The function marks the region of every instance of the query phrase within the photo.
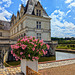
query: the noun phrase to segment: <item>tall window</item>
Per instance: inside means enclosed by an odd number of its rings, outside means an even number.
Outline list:
[[[17,33],[19,30],[19,26],[17,26]]]
[[[40,39],[41,41],[41,33],[37,33],[37,39]]]
[[[36,9],[38,10],[36,10],[36,15],[39,16],[41,16],[41,10]]]
[[[0,36],[2,36],[2,32],[0,32]]]
[[[21,31],[23,28],[23,23],[21,23]]]
[[[41,22],[36,21],[38,22],[36,22],[37,28],[37,29],[41,29]]]

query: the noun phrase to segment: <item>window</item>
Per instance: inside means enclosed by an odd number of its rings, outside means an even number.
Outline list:
[[[23,28],[23,23],[21,23],[21,31]]]
[[[40,39],[41,41],[41,33],[37,33],[37,39]]]
[[[37,26],[37,29],[41,29],[41,22],[36,21],[38,22],[36,22]]]
[[[0,32],[0,36],[2,36],[2,32]]]
[[[36,9],[38,10],[36,10],[36,15],[39,16],[41,16],[41,10]]]
[[[19,26],[17,26],[17,33],[19,30]]]
[[[16,28],[14,28],[14,33],[16,33]]]

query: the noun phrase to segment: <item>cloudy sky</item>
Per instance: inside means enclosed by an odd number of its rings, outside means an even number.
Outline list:
[[[75,0],[40,0],[41,3],[43,7],[51,18],[52,18],[51,23],[51,36],[54,37],[75,37]],[[17,10],[20,10],[20,7],[23,2],[24,6],[26,5],[27,0],[0,0],[0,20],[10,21],[11,16],[14,12],[15,16],[17,14]]]

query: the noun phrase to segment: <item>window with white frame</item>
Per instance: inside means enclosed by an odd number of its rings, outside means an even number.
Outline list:
[[[37,28],[37,29],[41,29],[41,22],[36,21],[38,22],[36,22]]]
[[[37,16],[41,16],[41,10],[36,9],[36,14]]]
[[[41,33],[37,33],[37,39],[40,39],[41,41]]]

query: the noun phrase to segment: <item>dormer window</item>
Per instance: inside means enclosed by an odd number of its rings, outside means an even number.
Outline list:
[[[36,15],[39,16],[41,16],[41,10],[36,9],[38,10],[36,10]]]

